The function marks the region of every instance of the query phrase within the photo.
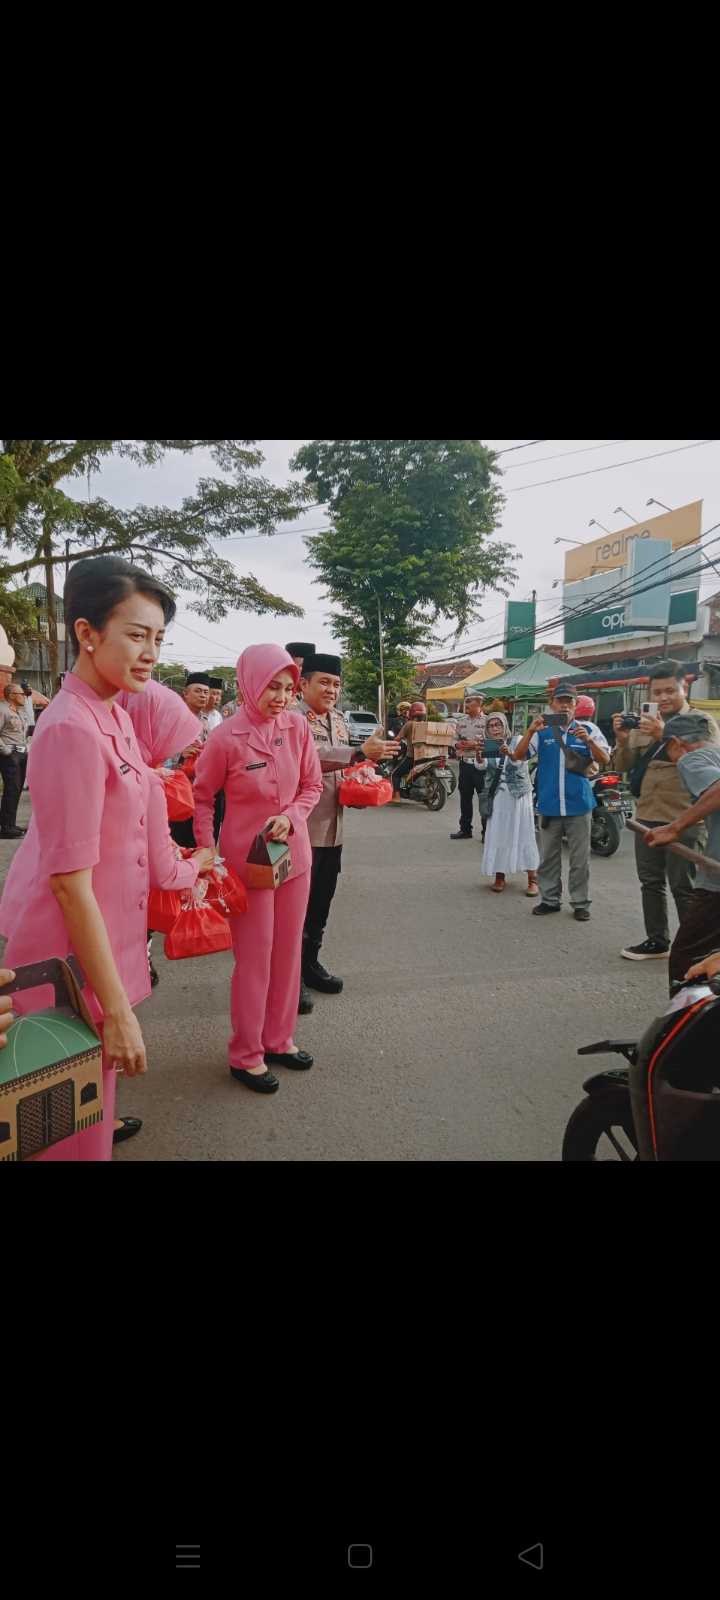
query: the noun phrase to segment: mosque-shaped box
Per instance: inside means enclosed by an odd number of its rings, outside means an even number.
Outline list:
[[[81,993],[82,974],[73,957],[69,963],[56,958],[16,969],[15,981],[0,991],[4,995],[53,985],[55,992],[55,1005],[20,1017],[7,1029],[7,1046],[0,1050],[0,1162],[22,1161],[103,1120],[102,1044]]]
[[[247,880],[249,888],[259,890],[277,890],[288,878],[292,870],[292,861],[288,845],[280,842],[268,839],[264,833],[256,837],[247,859]]]

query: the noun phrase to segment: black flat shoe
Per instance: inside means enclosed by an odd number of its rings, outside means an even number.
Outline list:
[[[267,1072],[263,1075],[253,1074],[243,1069],[231,1068],[231,1076],[237,1081],[243,1084],[254,1092],[268,1095],[277,1092],[280,1086],[279,1080],[271,1073]]]
[[[344,987],[344,980],[331,974],[318,962],[306,965],[303,969],[303,980],[308,988],[330,995],[340,994]]]
[[[547,904],[543,902],[539,906],[534,909],[532,914],[535,916],[546,916],[552,914],[560,913],[561,907]]]
[[[282,1055],[269,1053],[264,1057],[267,1065],[277,1065],[300,1071],[310,1070],[314,1064],[314,1056],[299,1050],[296,1054],[288,1054]]]
[[[122,1143],[135,1136],[141,1129],[143,1125],[142,1120],[135,1118],[121,1118],[122,1127],[113,1132],[113,1145],[117,1145]]]
[[[304,983],[301,986],[300,999],[298,1009],[298,1015],[310,1015],[314,1010],[314,1003]]]

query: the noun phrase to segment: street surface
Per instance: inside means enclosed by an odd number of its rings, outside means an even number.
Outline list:
[[[612,1035],[634,1036],[662,1007],[667,985],[667,963],[633,964],[619,959],[621,946],[644,938],[632,836],[626,832],[620,852],[609,860],[592,858],[592,923],[577,925],[566,907],[556,918],[535,919],[520,876],[502,896],[493,896],[481,874],[481,842],[450,842],[460,814],[457,794],[438,816],[413,803],[348,815],[344,868],[323,953],[325,964],[347,980],[341,997],[316,996],[314,1015],[298,1019],[296,1043],[315,1054],[316,1066],[307,1075],[278,1070],[282,1088],[273,1098],[254,1096],[230,1079],[226,1056],[231,956],[223,955],[182,963],[166,963],[159,937],[154,946],[161,984],[138,1012],[148,1048],[149,1075],[119,1085],[118,1112],[144,1118],[141,1135],[117,1150],[114,1160],[557,1161],[565,1125],[593,1065],[576,1057],[577,1046]],[[0,842],[0,880],[4,878],[16,845]],[[26,794],[18,820],[25,825],[29,812]]]

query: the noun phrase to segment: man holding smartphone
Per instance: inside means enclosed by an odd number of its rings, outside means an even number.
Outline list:
[[[586,775],[595,763],[600,768],[610,761],[610,748],[598,726],[585,720],[581,723],[575,719],[576,692],[571,683],[559,683],[553,694],[549,715],[536,718],[509,757],[515,762],[526,761],[529,754],[538,756],[538,807],[541,818],[541,862],[538,878],[542,898],[532,915],[544,917],[561,910],[563,892],[562,875],[562,844],[564,834],[568,838],[570,857],[569,892],[576,922],[590,921],[589,897],[592,812],[596,804],[591,783]]]
[[[652,668],[648,699],[639,720],[617,715],[612,719],[617,743],[612,755],[615,771],[630,774],[630,782],[637,801],[636,820],[652,830],[674,823],[687,809],[687,795],[679,770],[668,755],[664,726],[672,718],[690,715],[685,670],[677,660],[663,660]],[[640,834],[635,837],[637,871],[641,886],[646,940],[621,951],[622,958],[635,961],[668,960],[671,945],[667,896],[668,884],[681,922],[692,908],[697,870],[695,865],[663,848],[651,848]],[[685,832],[682,842],[695,849],[704,850],[708,834],[704,823],[699,822]],[[720,747],[720,731],[714,720],[708,716],[708,743]]]

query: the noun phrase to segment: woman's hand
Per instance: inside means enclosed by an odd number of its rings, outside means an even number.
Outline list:
[[[280,815],[269,819],[264,830],[269,839],[284,843],[289,839],[292,829],[292,824],[289,818],[285,815]]]
[[[211,847],[198,847],[193,853],[191,859],[198,861],[199,865],[199,875],[202,876],[209,874],[214,868],[216,860],[216,850],[214,846]]]
[[[196,741],[183,751],[183,759],[188,760],[197,755],[199,755],[203,747],[201,741]]]
[[[105,1056],[112,1067],[130,1077],[143,1074],[147,1071],[147,1060],[145,1046],[139,1024],[132,1010],[127,1006],[118,1012],[106,1014],[104,1019],[103,1038]]]
[[[5,1047],[7,1043],[7,1030],[15,1019],[13,1009],[13,997],[0,996],[0,1048]],[[8,969],[0,969],[0,987],[14,981],[15,973]]]

